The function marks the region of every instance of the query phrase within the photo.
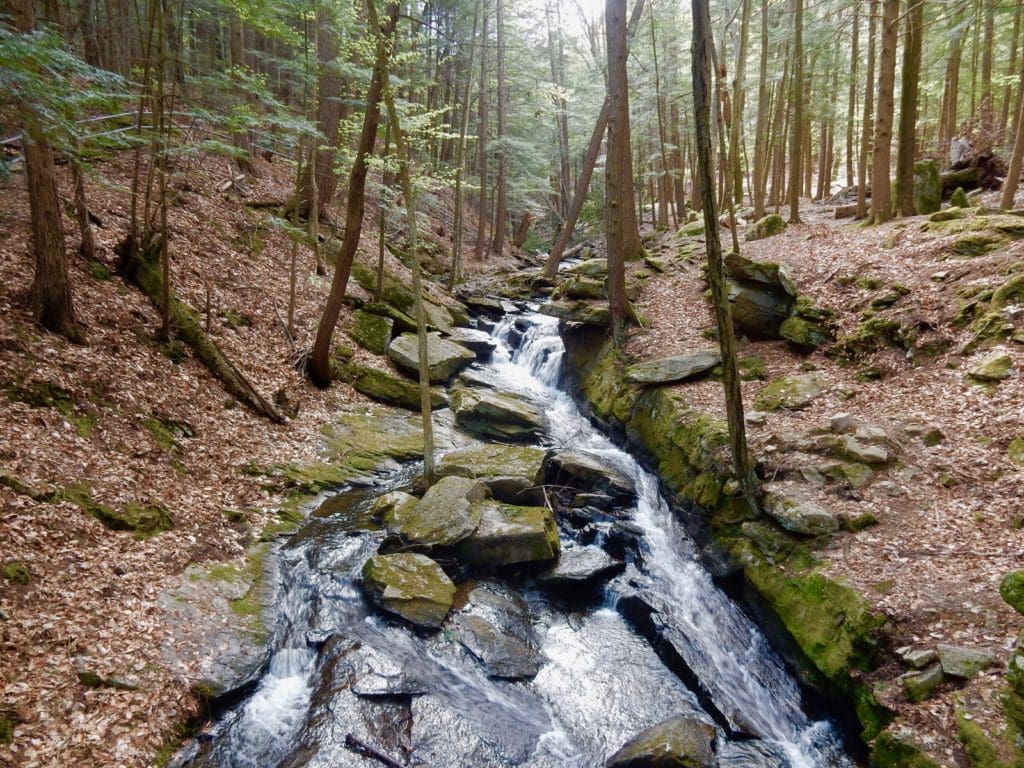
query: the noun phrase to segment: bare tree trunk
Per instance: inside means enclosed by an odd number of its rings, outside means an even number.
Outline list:
[[[994,36],[994,21],[995,9],[994,0],[984,0],[984,38],[981,51],[981,120],[982,130],[989,139],[993,136],[993,104],[992,83]]]
[[[669,117],[672,142],[672,147],[670,155],[671,181],[674,218],[677,229],[685,214],[685,196],[684,161],[682,153],[682,142],[680,134],[680,122],[678,106],[673,100],[670,105]]]
[[[504,249],[507,214],[508,162],[506,100],[506,65],[505,61],[504,0],[496,0],[496,41],[497,87],[496,101],[498,144],[497,186],[491,251],[500,256]]]
[[[768,0],[762,0],[761,9],[761,27],[758,96],[756,121],[752,187],[751,191],[755,220],[759,220],[765,216],[765,202],[766,178],[768,166],[767,157],[768,140],[767,131],[770,117],[769,94],[767,83],[768,51]]]
[[[879,62],[877,105],[877,114],[874,133],[871,208],[871,222],[876,224],[890,220],[893,216],[890,185],[892,128],[894,113],[894,85],[899,16],[899,0],[883,0],[882,41]]]
[[[568,119],[568,102],[560,92],[556,99],[556,127],[559,145],[558,162],[558,213],[564,219],[567,214],[572,187],[569,152]],[[558,17],[557,48],[555,38],[555,29],[552,25],[551,14],[551,1],[545,2],[545,13],[550,63],[553,83],[561,90],[565,88],[564,53],[561,24],[560,4],[556,2],[555,7]]]
[[[237,15],[231,19],[230,30],[230,54],[231,66],[239,68],[245,68],[245,28],[243,20]],[[251,155],[251,143],[247,131],[241,130],[232,132],[232,145],[239,150],[239,155],[235,158],[235,162],[239,169],[249,174],[254,170]]]
[[[1019,184],[1022,165],[1024,158],[1024,102],[1023,100],[1016,119],[1017,130],[1006,179],[1001,193],[1000,206],[1004,209],[1013,209],[1016,191]]]
[[[628,49],[626,15],[626,0],[606,0],[605,20],[607,33],[608,79],[608,101],[610,105],[608,120],[608,143],[606,167],[606,209],[605,226],[607,246],[608,280],[608,296],[611,313],[613,335],[617,344],[622,338],[622,334],[629,310],[625,292],[625,261],[640,255],[641,249],[633,204],[633,179],[630,134],[627,66]]]
[[[80,162],[75,158],[70,158],[69,165],[71,170],[74,189],[74,203],[76,217],[79,225],[81,240],[79,251],[83,257],[90,261],[96,260],[95,240],[88,208],[86,189]]]
[[[1000,109],[1000,117],[998,131],[1001,141],[1006,141],[1010,109],[1012,98],[1012,80],[1018,73],[1018,67],[1017,63],[1021,22],[1022,8],[1021,0],[1014,3],[1013,22],[1010,44],[1010,54],[1007,66],[1006,77]]]
[[[464,192],[463,177],[465,170],[465,152],[471,102],[470,95],[473,73],[475,47],[474,43],[476,36],[482,0],[477,0],[474,8],[473,27],[470,42],[465,84],[463,91],[460,132],[456,147],[455,170],[455,189],[452,258],[448,287],[450,292],[454,289],[460,278],[460,274],[464,232]]]
[[[949,44],[943,94],[939,131],[939,145],[938,150],[943,153],[948,151],[949,145],[957,130],[957,121],[960,71],[961,65],[964,32],[963,27],[964,10],[962,6],[950,20]]]
[[[858,159],[858,188],[855,218],[862,219],[868,215],[867,193],[868,185],[868,160],[871,153],[871,142],[873,134],[875,56],[876,58],[876,33],[878,0],[871,0],[869,8],[869,30],[867,44],[868,53],[866,73],[866,83],[862,122],[861,144]]]
[[[709,32],[707,0],[693,0],[693,59],[692,72],[697,145],[698,171],[701,181],[706,239],[708,278],[710,283],[723,362],[723,384],[725,392],[727,419],[735,473],[752,512],[757,510],[757,491],[756,482],[746,443],[742,396],[736,362],[737,353],[718,231],[718,218],[713,188],[709,91]]]
[[[854,187],[855,141],[855,117],[857,105],[857,88],[859,63],[860,17],[861,2],[855,2],[853,6],[853,16],[851,28],[851,66],[848,97],[848,103],[846,133],[846,153],[845,157],[846,171],[846,187]]]
[[[308,374],[314,385],[327,388],[331,380],[330,345],[341,309],[349,276],[358,245],[364,216],[367,157],[373,153],[380,116],[380,104],[382,85],[389,59],[391,43],[397,23],[399,8],[396,2],[387,2],[387,17],[382,25],[373,28],[377,37],[375,61],[366,99],[367,103],[359,143],[350,176],[344,235],[338,255],[330,292],[318,328],[308,367]]]
[[[922,54],[923,12],[924,0],[910,0],[911,5],[906,14],[902,76],[896,181],[897,194],[896,207],[900,216],[913,216],[916,212],[914,201],[914,164],[916,157],[916,130],[918,103],[918,83],[920,75]]]
[[[478,122],[477,161],[479,178],[478,221],[477,237],[474,250],[474,259],[479,262],[483,257],[486,249],[488,218],[488,159],[487,155],[488,145],[488,115],[489,109],[487,83],[488,79],[487,58],[488,30],[488,0],[483,0],[483,17],[481,31],[481,55]]]
[[[729,153],[729,165],[732,174],[733,202],[738,205],[742,203],[743,195],[743,172],[741,160],[741,148],[744,108],[745,104],[745,69],[749,37],[750,18],[752,10],[752,0],[743,0],[741,16],[740,37],[737,49],[735,75],[732,104],[732,118],[730,128]]]
[[[791,0],[794,22],[793,74],[791,86],[791,96],[793,111],[791,130],[789,163],[790,175],[788,201],[790,210],[789,223],[794,224],[800,223],[799,206],[801,179],[804,118],[803,45],[802,41],[803,31],[803,0]]]

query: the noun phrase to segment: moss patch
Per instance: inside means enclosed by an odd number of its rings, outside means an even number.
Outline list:
[[[132,501],[120,509],[93,500],[91,487],[86,482],[76,482],[63,489],[60,494],[63,499],[75,504],[84,512],[97,519],[108,529],[134,532],[137,539],[146,539],[172,528],[174,524],[168,509],[161,503],[145,503]]]
[[[921,752],[919,748],[890,732],[882,732],[876,739],[871,753],[870,764],[873,768],[940,768],[937,764]]]
[[[69,391],[51,382],[39,380],[32,380],[24,384],[11,382],[5,388],[8,399],[12,402],[22,402],[34,408],[52,408],[62,415],[68,422],[74,426],[80,437],[89,438],[97,422],[96,416],[81,409]]]
[[[18,561],[9,561],[2,566],[2,574],[5,579],[12,584],[25,585],[31,584],[32,576],[30,569],[24,564]]]

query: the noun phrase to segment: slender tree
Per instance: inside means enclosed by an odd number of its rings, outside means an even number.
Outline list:
[[[761,26],[758,93],[751,195],[753,202],[755,220],[759,220],[765,216],[765,199],[768,165],[768,156],[769,138],[767,133],[771,112],[769,100],[770,95],[767,82],[769,34],[768,19],[769,13],[768,0],[762,0],[760,15]]]
[[[862,129],[858,160],[858,185],[855,217],[863,220],[868,214],[868,161],[871,154],[871,143],[873,135],[874,103],[874,77],[876,50],[876,27],[878,0],[871,0],[869,8],[869,28],[867,42],[866,84],[862,118]]]
[[[792,115],[789,162],[790,176],[788,192],[788,201],[790,209],[789,223],[793,224],[800,223],[799,210],[804,125],[803,30],[803,0],[791,0],[793,15],[793,74],[791,86]]]
[[[894,115],[894,90],[899,14],[899,0],[883,0],[882,37],[879,65],[876,118],[874,127],[871,208],[871,222],[876,224],[890,220],[893,215],[890,184],[892,128]]]
[[[495,10],[496,30],[496,59],[497,73],[496,112],[498,141],[497,152],[497,170],[495,212],[493,223],[493,236],[491,246],[492,252],[499,255],[503,252],[506,237],[508,178],[507,95],[505,20],[504,0],[496,0]]]
[[[896,202],[897,213],[902,216],[910,216],[916,213],[914,202],[914,164],[916,156],[917,134],[918,87],[921,67],[924,0],[910,0],[911,4],[906,14],[902,75],[896,180],[897,197]]]

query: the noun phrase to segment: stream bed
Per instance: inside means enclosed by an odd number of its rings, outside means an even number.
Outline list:
[[[836,728],[819,713],[805,711],[801,690],[755,624],[715,584],[697,559],[694,546],[660,492],[657,478],[595,427],[561,386],[563,348],[556,319],[525,311],[508,315],[490,331],[497,345],[489,361],[475,363],[464,380],[525,396],[544,413],[548,427],[539,445],[588,452],[631,481],[636,501],[580,527],[560,521],[562,549],[603,547],[624,563],[618,573],[585,597],[544,586],[536,568],[510,568],[491,575],[465,574],[451,615],[439,631],[415,630],[375,609],[363,596],[360,573],[385,536],[369,515],[370,504],[386,491],[410,489],[420,467],[408,465],[378,478],[372,485],[340,489],[279,549],[276,615],[269,662],[253,691],[180,756],[179,764],[207,768],[336,768],[389,764],[352,750],[353,743],[371,747],[394,764],[438,768],[595,768],[641,731],[676,715],[690,716],[716,726],[720,767],[815,768],[853,766]],[[465,641],[467,627],[483,638],[481,626],[493,634],[484,645]]]

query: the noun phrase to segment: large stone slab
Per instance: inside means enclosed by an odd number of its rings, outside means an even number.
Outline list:
[[[672,718],[643,731],[628,742],[605,762],[606,768],[713,768],[717,765],[716,752],[717,735],[714,727],[706,722],[689,717]]]
[[[568,321],[589,325],[594,325],[608,328],[611,324],[611,315],[607,303],[591,303],[583,301],[572,302],[566,301],[552,301],[541,306],[539,311],[544,314]]]
[[[374,367],[355,364],[348,364],[347,369],[348,377],[354,389],[380,402],[399,406],[417,412],[421,410],[420,389],[417,383]],[[430,387],[431,409],[442,408],[448,406],[448,398],[444,391],[437,387]]]
[[[476,355],[465,347],[442,338],[437,333],[430,333],[427,338],[428,351],[427,356],[430,384],[447,383],[461,370],[476,359]],[[417,334],[405,333],[394,339],[388,347],[388,355],[399,368],[414,376],[418,376],[419,355]]]
[[[625,376],[626,380],[633,383],[652,384],[662,384],[684,380],[708,372],[721,363],[721,355],[718,348],[708,348],[682,355],[641,362],[627,368]]]
[[[440,626],[450,610],[455,593],[455,586],[437,563],[424,555],[415,553],[401,553],[390,555],[379,555],[369,558],[363,569],[363,588],[370,600],[384,610],[400,617],[417,626],[432,628]]]
[[[758,410],[767,411],[772,411],[780,409],[797,410],[805,407],[824,392],[824,385],[820,378],[812,373],[781,377],[773,380],[759,391],[755,399],[755,405]]]
[[[558,555],[560,548],[557,526],[550,510],[545,507],[517,506],[489,500],[472,503],[473,514],[477,515],[480,521],[475,531],[455,547],[456,556],[464,563],[480,567],[495,567],[520,563],[546,561],[554,558]]]
[[[580,492],[604,493],[620,502],[630,503],[637,497],[633,481],[621,471],[605,462],[599,454],[580,450],[551,450],[545,458],[545,477],[548,482],[562,486],[569,486]]]
[[[944,644],[939,644],[936,648],[942,670],[946,675],[965,679],[970,678],[993,663],[994,659],[991,653],[982,649]]]
[[[348,329],[349,335],[361,346],[371,352],[383,355],[386,351],[391,340],[394,326],[394,319],[362,310],[355,310],[352,315]]]
[[[535,406],[524,397],[509,392],[485,391],[460,388],[454,391],[451,400],[451,407],[458,424],[474,434],[511,441],[533,440],[543,434],[546,419]]]
[[[542,504],[544,499],[542,466],[545,454],[543,449],[531,446],[520,446],[501,443],[486,443],[473,445],[446,453],[438,461],[436,470],[439,477],[452,475],[478,479],[486,484],[494,498],[512,504]]]
[[[563,551],[555,565],[537,576],[538,583],[555,587],[570,587],[575,588],[592,586],[604,581],[621,572],[626,567],[624,562],[613,558],[600,547],[588,545],[575,547]]]
[[[491,335],[483,331],[469,328],[454,328],[449,336],[450,340],[468,349],[476,355],[477,359],[488,360],[497,347],[497,343]]]
[[[542,659],[527,607],[523,601],[498,585],[485,585],[473,589],[468,596],[466,605],[454,615],[445,632],[461,644],[481,665],[490,677],[511,680],[532,678],[538,673]]]
[[[777,491],[771,491],[765,494],[764,503],[765,512],[773,518],[784,528],[789,531],[806,535],[820,535],[838,531],[839,524],[836,516],[816,503],[787,496]]]
[[[393,512],[385,515],[385,521],[390,532],[399,536],[406,543],[427,546],[451,547],[471,535],[480,522],[479,510],[474,503],[486,498],[488,492],[484,483],[468,478],[448,476],[433,484],[413,508],[406,505],[395,506]]]

